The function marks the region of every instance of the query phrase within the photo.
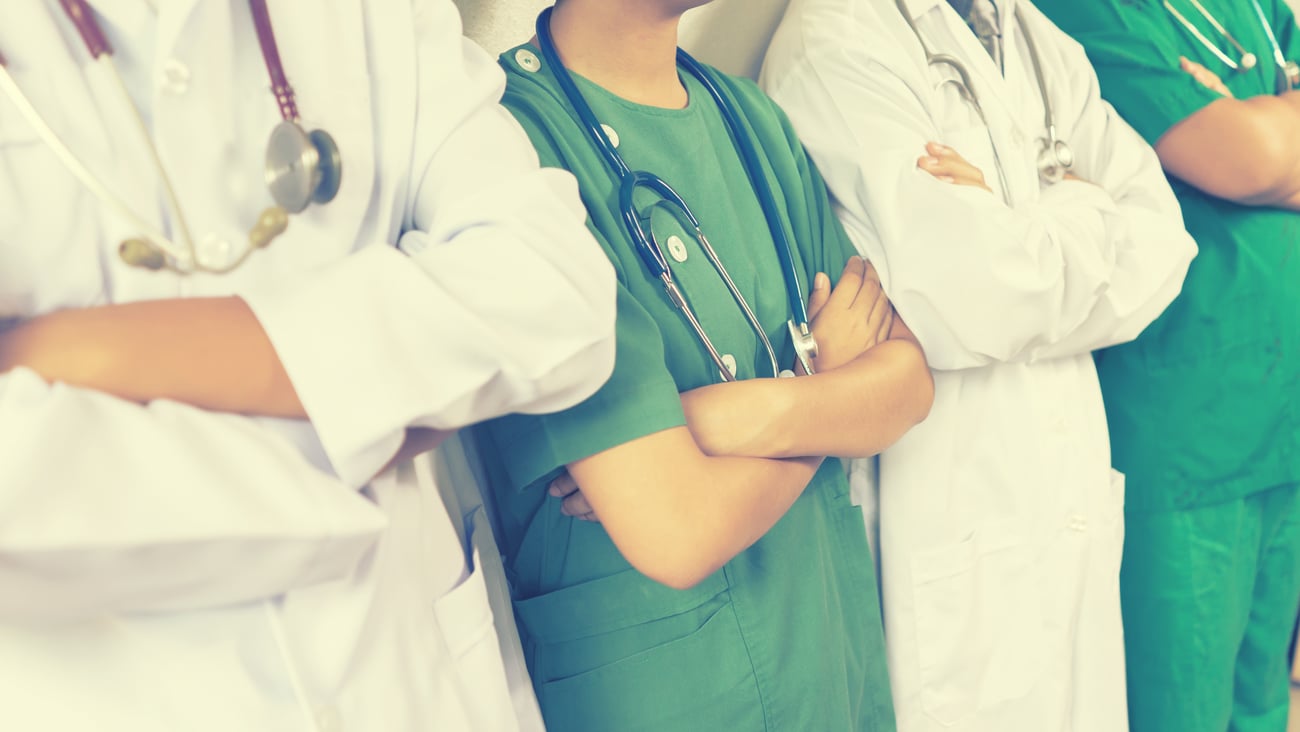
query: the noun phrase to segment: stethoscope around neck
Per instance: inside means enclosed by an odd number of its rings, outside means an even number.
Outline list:
[[[1025,43],[1030,58],[1044,110],[1045,137],[1040,138],[1040,147],[1036,163],[1040,178],[1049,184],[1061,181],[1075,163],[1075,156],[1071,146],[1059,136],[1038,48],[1018,7],[1015,12],[1015,19]],[[998,172],[1004,200],[1010,204],[1011,199],[1004,168],[987,119],[967,68],[961,60],[950,54],[932,52],[919,30],[904,0],[895,0],[897,8],[922,47],[928,66],[946,65],[957,74],[958,79],[943,82],[955,84],[962,96],[973,106],[985,128],[989,130],[994,159]]]
[[[29,100],[8,71],[6,58],[0,54],[0,86],[64,166],[96,197],[132,222],[142,233],[119,244],[119,257],[129,265],[152,270],[168,269],[185,275],[197,272],[222,275],[236,269],[255,251],[268,245],[287,229],[289,213],[301,213],[312,203],[328,203],[340,188],[342,167],[339,150],[331,136],[322,130],[305,131],[300,123],[294,91],[285,76],[265,0],[248,0],[259,42],[282,119],[269,136],[263,173],[276,206],[265,209],[249,231],[245,247],[219,262],[207,261],[197,250],[185,216],[155,145],[112,60],[112,50],[85,0],[59,0],[63,10],[80,35],[93,61],[103,66],[134,113],[134,119],[160,179],[169,210],[182,243],[178,245],[131,206],[86,167]]]
[[[790,376],[794,373],[780,368],[774,348],[758,318],[726,270],[687,203],[665,180],[649,172],[632,170],[622,158],[559,57],[550,31],[551,7],[540,13],[535,27],[539,48],[566,98],[593,143],[619,179],[618,202],[624,226],[639,258],[651,275],[660,280],[672,304],[681,312],[726,381],[736,380],[735,367],[727,363],[702,326],[682,289],[678,286],[663,251],[649,227],[654,209],[664,209],[693,234],[765,349],[773,376]],[[814,373],[812,360],[817,354],[817,345],[812,333],[790,243],[781,220],[773,191],[762,169],[757,150],[733,108],[703,66],[679,48],[677,55],[678,64],[701,84],[720,110],[764,213],[782,268],[791,316],[787,324],[797,358],[807,374]],[[638,211],[634,198],[639,189],[657,194],[659,200],[645,213]]]

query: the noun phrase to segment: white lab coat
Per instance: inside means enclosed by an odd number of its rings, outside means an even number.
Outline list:
[[[42,380],[21,369],[0,376],[0,726],[14,730],[234,730],[491,731],[541,728],[525,678],[512,705],[485,591],[493,558],[473,496],[457,498],[428,458],[377,474],[396,450],[406,425],[454,428],[513,410],[563,409],[594,392],[613,366],[614,281],[609,263],[587,233],[575,183],[566,172],[541,170],[524,134],[497,102],[505,82],[493,60],[463,39],[451,0],[276,1],[269,5],[281,53],[307,126],[327,129],[342,147],[343,185],[335,201],[293,218],[287,233],[232,275],[182,277],[127,268],[115,256],[116,243],[136,230],[72,179],[5,97],[0,96],[0,317],[28,317],[60,308],[163,297],[239,294],[248,301],[273,342],[313,422],[249,419],[161,401],[144,407]],[[262,149],[278,117],[246,4],[229,0],[161,0],[157,19],[142,0],[93,0],[194,230],[200,254],[242,234],[270,199],[261,177]],[[167,228],[158,179],[129,123],[127,102],[88,56],[54,0],[6,0],[0,10],[0,49],[18,83],[85,163],[141,213]],[[518,648],[506,603],[502,646]]]
[[[947,67],[928,68],[920,45],[892,0],[794,0],[769,51],[762,82],[787,112],[828,182],[847,229],[864,255],[874,262],[897,309],[919,338],[935,371],[936,398],[930,417],[881,457],[880,512],[886,633],[899,729],[903,732],[1121,732],[1127,728],[1118,574],[1123,534],[1123,481],[1110,469],[1108,431],[1090,350],[1134,339],[1176,296],[1195,249],[1154,153],[1099,97],[1097,81],[1081,49],[1025,1],[1000,0],[1006,61],[1005,79],[979,41],[944,0],[905,0],[932,52],[955,54],[969,69],[989,122],[987,129],[951,83]],[[1045,129],[1043,108],[1022,33],[1012,18],[1019,6],[1040,49],[1060,133],[1074,148],[1080,182],[1041,184],[1035,160]],[[983,190],[941,183],[915,166],[929,139],[950,145],[983,171],[993,191],[1000,190],[991,145],[996,144],[1007,173],[1012,205]]]

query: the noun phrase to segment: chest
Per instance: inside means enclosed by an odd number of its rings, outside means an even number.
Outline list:
[[[801,197],[789,195],[802,187],[777,178],[764,160],[764,173],[775,197],[765,202],[744,164],[730,132],[707,97],[696,88],[691,107],[679,114],[664,116],[618,108],[616,101],[595,99],[592,110],[617,134],[621,156],[633,170],[653,174],[671,189],[672,194],[642,184],[629,199],[652,247],[657,248],[704,335],[739,378],[771,376],[773,358],[779,369],[789,368],[791,359],[786,322],[791,315],[786,276],[767,213],[793,242],[793,274],[802,285],[809,279],[794,220],[801,217]],[[679,308],[636,247],[623,222],[624,186],[604,166],[582,183],[591,207],[601,210],[602,232],[623,274],[626,288],[654,321],[664,343],[667,366],[682,390],[720,381],[719,369],[692,321]]]
[[[1179,54],[1199,63],[1217,75],[1238,99],[1264,94],[1272,94],[1286,87],[1285,66],[1286,60],[1279,44],[1278,29],[1274,27],[1273,4],[1270,0],[1242,0],[1230,2],[1223,0],[1201,0],[1195,3],[1190,0],[1162,0],[1148,8],[1148,12],[1157,14],[1168,29],[1168,37],[1172,46]]]
[[[310,11],[292,4],[270,3],[280,56],[296,91],[303,127],[326,129],[339,145],[343,167],[342,185],[334,201],[291,218],[288,231],[232,274],[181,276],[129,267],[116,254],[120,243],[150,225],[180,244],[192,241],[195,257],[218,260],[247,246],[248,231],[272,201],[264,181],[264,150],[271,130],[280,120],[246,2],[161,3],[159,16],[125,30],[102,15],[99,20],[110,41],[123,49],[113,57],[117,72],[89,58],[73,26],[54,3],[24,2],[7,11],[0,43],[20,98],[0,95],[0,311],[21,317],[63,307],[148,298],[222,294],[279,282],[286,273],[319,267],[352,249],[367,230],[374,230],[372,196],[376,174],[398,158],[376,141],[372,66],[385,60],[369,54],[361,28],[367,24],[361,6],[341,0]],[[28,102],[86,174],[76,176],[18,106]],[[166,203],[169,186],[178,205]]]
[[[1013,17],[1005,18],[1002,39],[1002,63],[1000,68],[968,26],[952,14],[934,11],[917,19],[917,30],[928,48],[928,55],[919,54],[909,83],[926,108],[940,142],[948,145],[981,170],[995,191],[1002,187],[1013,205],[1035,201],[1040,193],[1039,158],[1049,139],[1048,101],[1051,105],[1051,122],[1067,143],[1069,134],[1064,101],[1072,95],[1065,78],[1052,72],[1041,29],[1024,27]],[[1035,33],[1033,46],[1027,40],[1027,33]]]

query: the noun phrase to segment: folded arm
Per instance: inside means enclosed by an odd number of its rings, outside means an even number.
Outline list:
[[[678,589],[694,586],[755,542],[783,516],[809,483],[821,462],[818,458],[780,460],[709,456],[701,450],[690,430],[682,426],[643,437],[568,465],[569,472],[624,557],[644,575]]]
[[[584,226],[584,213],[571,175],[538,167],[537,156],[516,122],[497,104],[503,85],[501,69],[467,41],[452,37],[459,27],[453,6],[439,4],[416,39],[423,68],[414,148],[401,161],[412,166],[401,212],[376,214],[392,226],[369,245],[326,266],[303,272],[283,272],[271,287],[241,293],[241,297],[157,301],[62,313],[35,320],[0,340],[0,370],[22,363],[49,379],[98,390],[142,402],[165,397],[208,409],[256,415],[310,418],[339,476],[361,486],[394,458],[412,426],[444,431],[513,411],[549,411],[572,405],[592,393],[609,374],[613,353],[614,278],[610,265]]]
[[[1300,92],[1293,91],[1280,96],[1264,95],[1243,99],[1225,97],[1211,103],[1173,126],[1156,141],[1155,148],[1161,162],[1170,174],[1211,195],[1249,205],[1268,205],[1300,210]]]
[[[809,54],[768,82],[770,91],[790,114],[843,209],[846,228],[876,267],[898,312],[915,331],[935,369],[960,369],[1013,360],[1031,360],[1083,353],[1135,337],[1176,295],[1195,247],[1182,228],[1178,207],[1153,153],[1098,97],[1095,77],[1067,78],[1063,73],[1050,79],[1060,127],[1076,151],[1078,174],[1097,185],[1071,180],[1046,188],[1038,199],[1011,207],[983,189],[946,184],[916,166],[929,141],[946,142],[936,122],[938,96],[918,93],[933,86],[922,66],[912,68],[910,49],[878,49],[860,42],[845,49],[809,41]],[[1049,59],[1048,68],[1088,69],[1081,52],[1076,59]],[[882,53],[888,53],[897,68],[882,66]],[[976,151],[957,149],[970,160]]]

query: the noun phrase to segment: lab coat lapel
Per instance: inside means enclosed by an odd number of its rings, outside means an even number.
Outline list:
[[[170,53],[175,50],[187,26],[193,19],[199,0],[161,0],[159,8],[158,49],[162,52]]]

